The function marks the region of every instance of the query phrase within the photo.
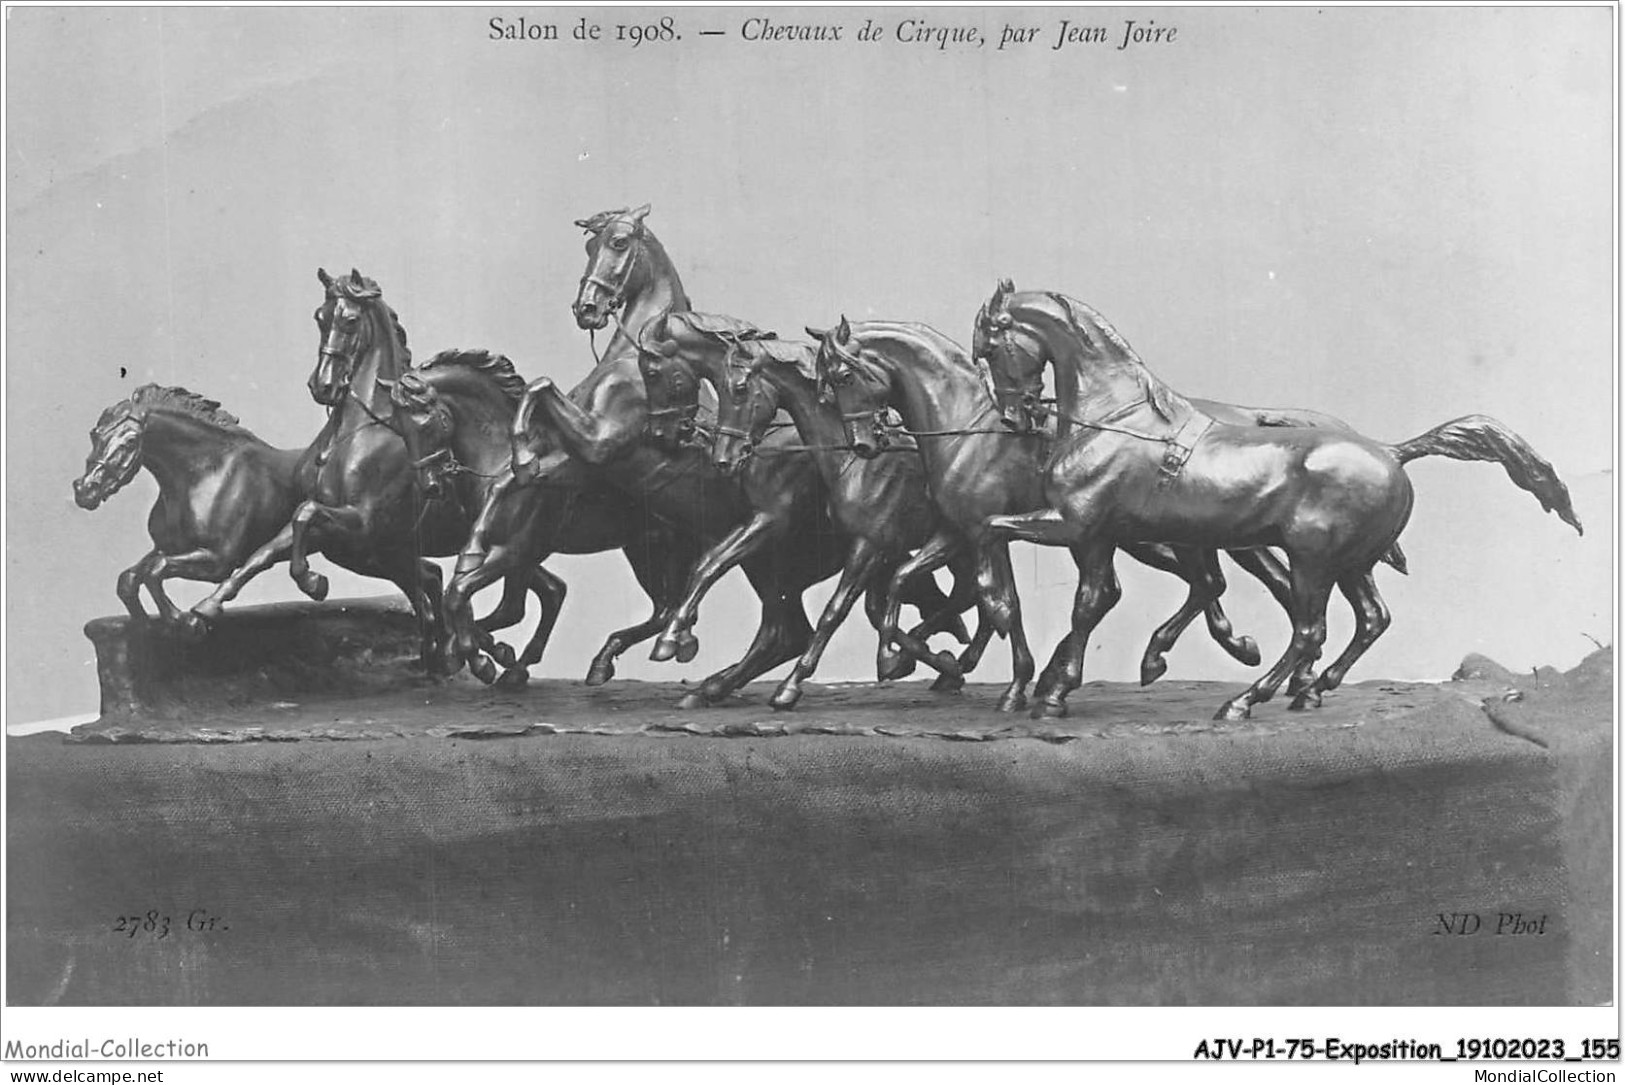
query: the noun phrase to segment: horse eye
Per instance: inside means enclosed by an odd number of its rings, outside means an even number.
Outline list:
[[[629,242],[626,237],[617,236],[610,241],[611,247],[618,251],[623,251],[628,248]]]

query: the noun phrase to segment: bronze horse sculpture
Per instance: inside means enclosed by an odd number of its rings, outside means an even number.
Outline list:
[[[1071,428],[1044,468],[1042,510],[990,519],[992,536],[1068,546],[1080,573],[1069,635],[1059,646],[1037,689],[1045,714],[1064,715],[1066,694],[1080,685],[1084,651],[1093,628],[1121,597],[1110,555],[1125,543],[1152,541],[1208,548],[1280,547],[1290,565],[1292,640],[1280,659],[1258,681],[1220,707],[1216,719],[1244,718],[1287,680],[1294,710],[1318,704],[1389,625],[1390,617],[1373,580],[1374,566],[1394,544],[1412,512],[1413,491],[1403,465],[1426,455],[1502,463],[1512,481],[1580,532],[1567,490],[1548,462],[1505,425],[1484,416],[1461,417],[1394,446],[1346,432],[1308,427],[1264,427],[1223,422],[1159,380],[1100,316],[1076,300],[1050,292],[1014,292],[1002,282],[978,321],[989,366],[1003,386],[1038,396],[1046,365],[1053,367],[1058,406]],[[1355,611],[1356,631],[1346,650],[1317,677],[1312,673],[1326,635],[1326,608],[1334,585]]]
[[[638,338],[652,319],[691,308],[676,269],[645,221],[647,206],[634,211],[607,212],[576,222],[587,234],[588,263],[573,310],[580,327],[600,330],[617,314],[619,326],[595,368],[567,396],[547,377],[530,384],[514,421],[512,462],[517,485],[534,484],[573,459],[595,468],[599,476],[709,549],[753,515],[736,481],[726,477],[697,448],[670,448],[648,437],[649,403],[639,360]],[[801,655],[813,636],[800,598],[807,588],[840,569],[843,549],[827,530],[794,533],[740,563],[763,607],[757,634],[741,661],[708,677],[679,703],[687,708],[716,701],[773,667]]]
[[[551,553],[584,554],[620,549],[655,606],[651,617],[638,625],[612,633],[591,664],[586,684],[597,685],[613,676],[615,656],[663,628],[696,554],[688,540],[618,492],[566,468],[541,485],[514,489],[509,500],[493,500],[494,491],[506,498],[511,485],[509,428],[525,384],[506,357],[478,350],[443,352],[397,379],[390,398],[422,492],[431,497],[453,493],[462,509],[482,509],[480,562],[461,565],[445,591],[444,610],[454,652],[483,681],[515,686],[524,682],[527,667],[541,659],[566,594],[566,584],[540,566]],[[496,612],[476,622],[471,599],[483,586],[527,573],[539,581],[535,594],[548,598],[533,636],[519,654],[481,634],[516,623],[523,617],[523,596],[511,593],[519,613]],[[497,679],[494,664],[506,668]]]
[[[810,456],[823,478],[833,515],[852,539],[840,580],[818,623],[815,640],[773,696],[774,707],[791,707],[800,699],[802,682],[813,673],[832,634],[845,619],[859,593],[867,593],[870,622],[883,627],[885,591],[896,567],[927,542],[940,527],[940,515],[931,500],[923,466],[911,437],[894,436],[888,448],[900,454],[864,458],[847,443],[841,417],[817,377],[812,346],[782,342],[758,344],[754,350],[729,354],[726,384],[720,395],[714,447],[718,463],[735,472],[755,457],[799,453]],[[957,689],[980,659],[994,629],[985,620],[953,666],[942,670],[932,689]],[[976,603],[974,557],[963,551],[948,561],[956,580],[948,609],[955,614]],[[803,443],[800,447],[774,448],[768,441],[780,410],[789,415]],[[899,635],[899,643],[910,656],[934,664],[922,637],[932,631],[930,621],[920,629]],[[890,669],[893,652],[883,641],[877,671]]]
[[[93,511],[145,468],[159,484],[159,494],[147,521],[154,548],[117,578],[117,594],[133,617],[145,617],[138,590],[145,585],[164,620],[180,624],[183,612],[170,600],[161,583],[170,577],[219,583],[287,522],[299,501],[298,470],[302,451],[274,448],[240,425],[220,404],[182,388],[146,384],[102,413],[91,433],[92,450],[83,475],[72,484],[78,506]]]
[[[988,345],[1009,317],[990,318],[985,304],[977,315],[973,336],[972,358],[984,368],[1004,425],[1016,432],[1033,432],[1050,420],[1052,399],[1044,399],[1029,383],[1011,384],[1005,370],[987,366]],[[1148,684],[1166,671],[1165,655],[1191,621],[1214,601],[1205,597],[1203,589],[1224,593],[1225,576],[1209,554],[1201,555],[1211,576],[1193,583],[1190,594],[1173,617],[1154,632],[1141,662],[1141,684]],[[1258,408],[1194,398],[1190,401],[1208,416],[1231,425],[1269,427],[1306,427],[1354,434],[1348,422],[1322,412],[1298,408]],[[1230,558],[1260,581],[1283,609],[1290,613],[1291,600],[1289,572],[1266,547],[1228,549]],[[1397,540],[1378,559],[1404,574],[1408,564]],[[1064,413],[1056,420],[1058,436],[1066,437],[1075,426]],[[1001,280],[992,304],[1015,290],[1012,281]],[[1115,330],[1101,323],[1101,334],[1119,338]],[[1136,556],[1144,556],[1148,544],[1140,544]],[[1169,561],[1176,563],[1173,551],[1165,547]]]
[[[942,527],[893,577],[883,638],[894,635],[899,580],[938,567],[963,549],[979,554],[977,575],[983,619],[1011,641],[1013,679],[997,704],[1002,712],[1026,707],[1026,684],[1033,676],[1033,661],[1027,645],[1007,545],[985,528],[989,518],[1041,509],[1040,471],[1051,446],[1043,433],[1006,427],[978,368],[960,347],[936,330],[920,324],[875,322],[853,325],[844,320],[828,332],[809,328],[820,344],[816,361],[820,379],[828,383],[841,414],[848,443],[861,455],[876,456],[883,449],[884,431],[876,422],[885,407],[896,407],[918,443],[933,499],[942,516]],[[1180,575],[1207,604],[1210,632],[1225,651],[1245,663],[1258,663],[1258,650],[1251,638],[1236,636],[1218,603],[1215,560],[1188,549],[1129,544],[1124,550],[1146,564]],[[1173,641],[1164,634],[1173,619],[1154,638],[1147,654]]]
[[[907,554],[906,545],[878,551],[870,540],[877,521],[923,516],[929,525],[929,502],[918,466],[907,457],[893,457],[842,477],[841,470],[828,471],[819,456],[804,457],[792,431],[781,426],[759,436],[755,458],[717,453],[715,465],[738,484],[753,512],[749,520],[737,527],[703,557],[686,594],[657,645],[655,658],[669,658],[672,640],[693,624],[701,597],[729,568],[796,532],[821,529],[843,548],[846,556],[841,583],[800,662],[769,702],[776,708],[791,708],[800,697],[800,687],[859,592],[880,586],[871,577],[885,557],[888,569]],[[810,369],[813,351],[807,346],[781,342],[776,335],[731,317],[690,312],[669,314],[647,325],[640,342],[640,361],[650,405],[649,431],[653,439],[675,445],[686,440],[713,447],[698,431],[709,428],[719,437],[730,432],[734,367],[757,357],[797,358]],[[908,657],[888,656],[884,644],[876,675],[884,680],[906,676],[919,659],[943,673],[938,688],[956,688],[963,683],[951,656],[932,654],[923,642],[930,634],[946,628],[969,640],[958,616],[974,599],[967,589],[956,603],[943,595],[929,576],[906,582],[903,597],[927,619],[920,628],[904,636]],[[716,390],[720,415],[708,428],[696,419],[702,382]],[[876,590],[867,609],[878,625],[882,597]]]
[[[453,500],[420,495],[403,438],[393,419],[392,386],[412,362],[404,330],[374,281],[355,271],[338,278],[317,270],[326,295],[314,314],[319,336],[318,362],[307,383],[314,400],[330,408],[329,420],[302,455],[296,472],[302,497],[290,520],[185,617],[193,627],[206,626],[252,577],[284,559],[301,590],[314,599],[326,598],[327,579],[309,568],[308,555],[314,550],[352,572],[393,581],[411,601],[418,622],[424,667],[434,674],[444,670],[440,571],[429,558],[455,554],[468,534],[468,516]],[[512,596],[541,585],[527,572],[508,579],[497,613],[503,619],[523,609]]]

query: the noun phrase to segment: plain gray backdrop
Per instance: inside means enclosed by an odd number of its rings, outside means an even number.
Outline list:
[[[924,321],[967,343],[973,316],[1000,276],[1079,297],[1106,315],[1159,375],[1190,395],[1335,412],[1375,438],[1397,441],[1469,411],[1500,417],[1549,457],[1569,484],[1589,534],[1580,539],[1488,464],[1413,463],[1418,505],[1404,539],[1412,575],[1377,574],[1396,621],[1351,678],[1442,679],[1472,650],[1516,668],[1571,665],[1611,634],[1613,509],[1612,10],[1608,9],[1326,8],[1276,9],[10,9],[7,28],[6,709],[13,722],[95,709],[95,669],[83,622],[118,610],[113,578],[149,548],[144,521],[157,489],[147,475],[92,515],[71,501],[97,413],[149,380],[214,396],[273,445],[305,445],[324,418],[303,385],[315,358],[316,267],[374,276],[408,329],[417,359],[456,345],[505,351],[525,374],[575,383],[592,359],[567,309],[585,261],[575,217],[644,201],[698,309],[735,315],[790,335],[841,316]],[[647,607],[618,554],[552,562],[573,590],[542,674],[578,678],[605,632]],[[1130,680],[1146,635],[1182,598],[1179,583],[1120,560],[1125,593],[1086,659],[1086,679]],[[992,39],[981,49],[897,43],[784,44],[741,40],[741,23],[764,13],[778,23],[899,24],[979,26]],[[702,657],[685,668],[628,654],[624,677],[699,677],[739,656],[755,625],[754,601],[735,573],[701,611]],[[1074,577],[1065,554],[1021,547],[1016,554],[1032,643],[1044,655],[1064,631]],[[1284,645],[1286,618],[1239,570],[1225,604],[1272,658]],[[1170,677],[1251,680],[1196,628],[1172,654]],[[569,41],[575,22],[649,24],[669,14],[683,40],[643,44]],[[873,633],[857,620],[838,636],[819,677],[872,677]],[[556,43],[492,42],[490,16],[559,24]],[[1124,18],[1178,28],[1172,44],[1116,50]],[[1110,28],[1110,44],[1051,49],[1061,19]],[[245,591],[241,603],[299,597],[280,566]],[[394,591],[317,561],[339,596]],[[1003,24],[1042,28],[1033,45],[997,51]],[[1330,652],[1348,636],[1347,607],[1335,600]],[[1006,675],[1008,652],[995,646],[984,675]],[[176,581],[183,604],[203,593]]]

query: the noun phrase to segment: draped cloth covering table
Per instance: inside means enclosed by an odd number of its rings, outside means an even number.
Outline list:
[[[759,685],[725,706],[682,713],[674,684],[539,682],[517,694],[457,682],[428,686],[403,668],[417,648],[409,616],[376,604],[243,608],[203,644],[154,637],[115,618],[91,624],[103,671],[104,718],[71,734],[8,738],[9,998],[18,1005],[524,1004],[1149,1005],[1569,1005],[1611,1000],[1612,660],[1601,651],[1571,672],[1514,675],[1476,658],[1449,684],[1356,682],[1305,714],[1271,703],[1243,722],[1208,720],[1224,684],[1165,681],[1147,689],[1099,682],[1079,690],[1072,719],[1035,721],[991,712],[998,686],[932,695],[922,684],[813,686],[796,713],[773,714]]]

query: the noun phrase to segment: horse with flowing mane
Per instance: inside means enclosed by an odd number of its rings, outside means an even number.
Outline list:
[[[900,516],[912,519],[930,507],[921,472],[904,457],[891,457],[883,463],[863,462],[864,470],[846,474],[828,471],[820,457],[799,455],[793,430],[781,427],[761,436],[751,457],[724,455],[700,434],[698,389],[709,383],[719,399],[719,420],[710,426],[719,437],[728,432],[735,367],[742,359],[799,354],[810,368],[812,349],[779,341],[775,335],[736,318],[691,312],[673,313],[648,324],[640,341],[640,365],[646,382],[652,439],[674,443],[690,439],[715,452],[714,463],[726,477],[735,479],[754,513],[703,557],[687,592],[657,646],[656,658],[666,658],[659,648],[693,624],[701,597],[724,573],[751,555],[810,531],[820,531],[846,554],[842,582],[826,615],[793,672],[769,701],[775,708],[791,708],[800,697],[800,686],[859,591],[880,585],[871,578],[883,556],[888,569],[906,555],[906,547],[877,551],[870,538],[899,527],[877,527]],[[944,596],[929,576],[907,581],[902,597],[927,619],[920,629],[902,636],[908,656],[897,657],[882,647],[876,674],[883,680],[906,676],[918,659],[943,673],[942,689],[961,686],[960,668],[950,655],[930,652],[923,639],[946,628],[969,640],[958,615],[973,602],[970,590],[960,592],[957,601]],[[875,592],[868,612],[878,620],[882,598]],[[854,553],[865,568],[863,577],[853,572]]]
[[[993,535],[1069,547],[1079,572],[1070,636],[1063,639],[1038,686],[1044,712],[1064,715],[1066,694],[1080,685],[1084,650],[1095,626],[1121,597],[1110,556],[1123,543],[1153,541],[1209,548],[1279,547],[1289,559],[1293,634],[1287,650],[1262,678],[1219,708],[1217,719],[1244,718],[1288,680],[1292,709],[1318,703],[1390,624],[1389,614],[1374,583],[1373,567],[1393,547],[1410,516],[1414,497],[1404,464],[1427,455],[1501,463],[1512,481],[1580,532],[1568,492],[1550,464],[1508,427],[1483,415],[1457,418],[1396,446],[1325,428],[1237,425],[1221,421],[1161,381],[1080,302],[1052,292],[1013,292],[1001,286],[983,310],[988,366],[1006,386],[1038,396],[1046,366],[1053,367],[1059,409],[1072,427],[1044,468],[1042,511],[991,518]],[[1341,590],[1355,611],[1356,631],[1346,650],[1317,677],[1312,673],[1326,635],[1326,609],[1332,587]]]
[[[353,573],[392,580],[411,601],[418,622],[424,667],[431,673],[444,672],[440,569],[428,559],[456,554],[468,535],[469,516],[453,499],[421,495],[394,413],[390,390],[412,363],[405,331],[375,281],[352,269],[349,276],[332,276],[318,268],[325,298],[314,314],[319,336],[318,361],[307,382],[312,398],[330,409],[328,420],[299,461],[297,472],[302,500],[279,532],[255,551],[183,619],[195,628],[206,627],[252,578],[283,559],[301,590],[314,599],[326,598],[328,581],[309,567],[308,556],[313,550]],[[525,570],[507,579],[497,615],[523,614],[521,602],[525,589],[536,590],[545,609],[549,601],[540,581]]]
[[[177,578],[219,583],[288,521],[299,500],[298,471],[302,451],[274,448],[243,427],[215,401],[181,388],[146,384],[103,412],[90,434],[92,449],[83,475],[72,484],[78,506],[91,511],[128,484],[143,467],[155,478],[160,491],[147,521],[153,549],[117,578],[117,593],[132,617],[146,617],[138,592],[145,585],[165,622],[180,623],[183,615],[161,586],[164,579]]]
[[[650,637],[664,625],[697,553],[687,539],[617,491],[593,480],[587,471],[566,469],[553,475],[545,485],[515,488],[509,500],[492,500],[494,491],[505,497],[511,484],[509,429],[525,384],[506,357],[483,350],[443,352],[396,380],[392,393],[395,414],[422,492],[431,497],[453,494],[461,508],[483,510],[474,529],[482,539],[480,562],[460,567],[445,593],[444,609],[455,652],[481,680],[514,686],[525,682],[527,667],[541,659],[566,593],[566,585],[540,565],[551,553],[586,554],[620,549],[655,607],[650,619],[612,634],[593,661],[586,682],[599,685],[614,675],[614,659],[626,648]],[[477,622],[472,616],[472,596],[486,585],[527,573],[538,582],[532,588],[547,600],[533,637],[517,656],[506,644],[494,643],[486,630],[514,625],[523,617],[523,596],[513,599],[518,613],[498,611]],[[505,668],[499,679],[492,663]]]

